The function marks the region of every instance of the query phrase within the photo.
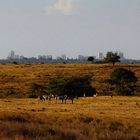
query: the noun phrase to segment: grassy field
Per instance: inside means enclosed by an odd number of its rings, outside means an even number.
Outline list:
[[[140,97],[136,96],[132,97],[123,97],[113,96],[113,99],[109,96],[99,96],[102,94],[108,93],[108,86],[103,81],[110,76],[111,72],[115,69],[121,67],[132,70],[136,75],[138,79],[137,86],[136,94],[140,96],[140,65],[116,65],[114,66],[106,64],[102,65],[88,64],[59,64],[21,65],[16,65],[13,64],[9,65],[0,65],[0,133],[0,140],[140,140]],[[72,105],[70,101],[66,104],[62,104],[61,101],[56,102],[55,100],[42,102],[37,99],[33,99],[21,98],[28,96],[29,89],[32,83],[47,84],[50,79],[55,78],[61,76],[80,76],[83,75],[91,75],[93,79],[92,84],[96,88],[100,95],[96,97],[75,99]]]
[[[93,85],[97,90],[98,92],[103,93],[101,92],[106,92],[108,89],[107,85],[102,82],[107,78],[108,78],[113,70],[114,69],[122,67],[128,69],[132,70],[136,75],[138,79],[137,88],[138,93],[139,95],[140,87],[140,65],[116,65],[113,67],[112,65],[104,64],[100,65],[94,64],[53,64],[27,65],[29,64],[21,65],[16,65],[12,64],[10,65],[6,64],[8,65],[0,65],[0,98],[11,97],[27,97],[29,90],[30,87],[32,83],[47,84],[50,79],[60,76],[72,76],[91,75],[93,79]]]
[[[83,98],[75,99],[73,104],[69,101],[65,104],[63,104],[59,101],[51,100],[53,101],[39,101],[39,99],[0,99],[0,140],[140,140],[140,97],[115,97],[111,98],[110,96],[96,96],[98,97]]]

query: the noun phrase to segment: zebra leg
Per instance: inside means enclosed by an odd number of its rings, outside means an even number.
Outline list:
[[[57,104],[57,97],[55,97],[56,102]]]
[[[73,98],[72,100],[72,105],[73,103]]]

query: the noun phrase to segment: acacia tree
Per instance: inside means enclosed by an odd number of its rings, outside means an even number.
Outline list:
[[[48,85],[48,92],[51,93],[58,95],[63,94],[78,96],[78,97],[83,96],[84,93],[86,93],[86,96],[93,96],[93,95],[96,91],[91,85],[91,80],[92,80],[89,76],[85,76],[77,77],[79,76],[75,76],[73,77],[67,77],[55,79],[51,80]]]
[[[29,88],[28,94],[29,92],[29,98],[36,98],[41,95],[44,94],[49,94],[47,93],[47,89],[46,85],[41,85],[36,83],[32,83]]]
[[[119,57],[117,53],[109,52],[107,52],[106,56],[104,60],[106,61],[104,62],[110,63],[114,64],[112,65],[114,66],[116,62],[120,62],[120,55]]]
[[[49,81],[47,91],[48,89],[48,93],[51,94],[57,95],[61,94],[63,86],[64,86],[64,84],[68,79],[69,78],[59,77],[58,78],[52,79]]]
[[[133,95],[134,93],[135,88],[136,86],[137,78],[134,73],[134,72],[131,71],[123,68],[118,68],[120,69],[115,69],[112,73],[110,77],[111,78],[106,81],[111,85],[114,86],[114,89],[117,95]]]

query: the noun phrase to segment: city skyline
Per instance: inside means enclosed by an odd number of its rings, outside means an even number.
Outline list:
[[[65,54],[70,57],[74,57],[80,54],[87,56],[93,55],[97,56],[99,52],[105,53],[109,51],[118,51],[123,52],[126,58],[136,59],[140,59],[140,43],[139,39],[140,33],[140,0],[116,0],[110,0],[106,1],[102,0],[47,0],[29,0],[31,1],[23,0],[25,1],[17,0],[8,0],[6,1],[0,1],[0,50],[0,58],[6,58],[9,52],[13,50],[17,53],[28,57],[42,55],[52,55],[56,57],[62,55],[60,54]]]
[[[40,54],[37,56],[33,56],[27,57],[23,55],[19,54],[18,54],[13,50],[11,50],[8,55],[5,59],[16,59],[31,58],[36,58],[41,59],[39,58],[50,59],[65,59],[63,60],[70,59],[81,59],[79,58],[83,59],[87,59],[89,57],[94,57],[96,59],[103,60],[105,57],[107,53],[106,51],[106,54],[102,53],[103,52],[98,52],[98,54],[94,55],[96,54],[91,55],[77,54],[79,55],[72,57],[66,55],[68,54],[63,54],[55,56],[55,57],[51,54]],[[120,57],[120,59],[127,59],[124,54],[125,53],[117,51],[112,53],[117,53]]]

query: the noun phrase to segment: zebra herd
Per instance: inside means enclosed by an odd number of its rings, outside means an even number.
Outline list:
[[[39,99],[43,101],[44,99],[44,101],[47,100],[51,100],[53,98],[57,100],[62,100],[62,104],[65,100],[65,105],[66,103],[67,100],[71,100],[72,101],[72,105],[73,103],[74,98],[78,99],[78,97],[73,95],[69,95],[65,94],[66,95],[62,94],[64,95],[55,95],[51,94],[49,95],[43,95],[39,96]]]
[[[58,100],[62,100],[62,103],[66,102],[65,103],[65,105],[67,100],[71,100],[72,101],[72,105],[75,98],[78,99],[78,96],[74,95],[63,94],[59,95],[49,94],[51,95],[41,95],[40,94],[39,99],[43,101],[48,100],[50,101],[53,97],[56,101]],[[94,94],[93,93],[93,97],[97,97],[98,95],[98,93]],[[86,95],[84,92],[83,97],[86,97]],[[111,95],[111,97],[112,97],[112,96]]]

